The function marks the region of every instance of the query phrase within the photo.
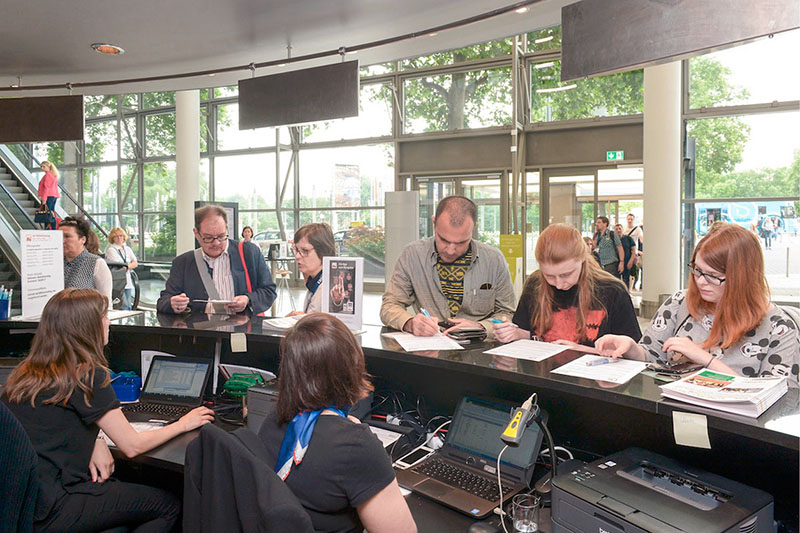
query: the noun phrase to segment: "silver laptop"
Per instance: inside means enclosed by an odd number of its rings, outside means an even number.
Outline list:
[[[138,403],[126,404],[121,408],[129,422],[140,422],[157,421],[165,423],[172,423],[191,410],[201,405],[213,366],[210,360],[196,358],[156,356],[153,359]]]
[[[448,432],[447,441],[441,449],[420,463],[405,469],[397,469],[397,481],[401,486],[476,518],[484,517],[500,504],[526,488],[531,479],[542,441],[542,433],[534,422],[527,429],[518,448],[509,447],[502,455],[500,473],[503,491],[502,499],[498,490],[496,466],[498,455],[504,446],[499,437],[509,421],[513,406],[498,401],[464,396],[458,405]]]

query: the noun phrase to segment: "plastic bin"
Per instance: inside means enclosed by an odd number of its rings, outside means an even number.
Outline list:
[[[111,376],[112,380],[111,384],[119,401],[124,402],[131,402],[139,400],[142,383],[142,379],[133,372],[113,373],[112,371]]]

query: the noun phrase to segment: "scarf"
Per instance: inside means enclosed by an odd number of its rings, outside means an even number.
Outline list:
[[[307,450],[318,418],[324,410],[332,411],[346,419],[349,407],[342,410],[331,407],[312,411],[303,411],[296,415],[288,425],[281,445],[275,470],[279,477],[285,481],[291,471],[292,465],[299,465],[302,461]]]

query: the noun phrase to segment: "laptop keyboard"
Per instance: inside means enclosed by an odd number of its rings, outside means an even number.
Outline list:
[[[162,416],[169,419],[180,418],[191,410],[189,407],[182,406],[144,402],[137,402],[139,403],[124,404],[122,407],[123,412],[132,413],[148,413],[159,416]]]
[[[412,471],[429,477],[445,483],[451,486],[460,488],[465,491],[491,502],[495,502],[500,499],[496,480],[490,480],[437,458],[432,459],[412,468]],[[503,485],[503,492],[504,498],[512,491],[512,487]]]

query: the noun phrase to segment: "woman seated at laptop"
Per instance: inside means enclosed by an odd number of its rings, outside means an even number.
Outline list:
[[[535,256],[540,268],[529,276],[512,321],[504,317],[502,323],[493,324],[495,336],[501,343],[536,337],[547,342],[576,343],[591,346],[597,338],[609,333],[625,335],[638,339],[641,335],[630,296],[620,280],[603,271],[592,257],[579,232],[573,227],[563,224],[554,224],[547,227],[540,235],[535,248]]]
[[[369,428],[347,415],[349,408],[372,389],[366,371],[363,353],[352,333],[341,321],[327,314],[315,313],[304,317],[289,331],[281,342],[277,410],[266,418],[259,433],[268,451],[268,459],[308,512],[316,531],[362,531],[365,527],[370,533],[393,532],[415,532],[416,527],[407,505],[400,492],[388,454]]]
[[[104,440],[98,437],[99,428],[103,430],[126,456],[132,457],[156,447],[176,436],[210,422],[214,413],[206,407],[196,408],[175,423],[153,431],[138,433],[125,418],[112,388],[103,349],[108,339],[107,298],[94,289],[67,288],[53,296],[45,307],[28,355],[10,375],[2,398],[24,427],[38,455],[36,471],[39,487],[34,526],[39,531],[98,531],[124,526],[138,531],[169,531],[179,516],[180,503],[176,497],[163,490],[109,479],[114,470],[114,461]]]
[[[610,355],[669,364],[683,359],[714,370],[748,376],[788,376],[790,386],[797,386],[800,361],[800,341],[797,326],[786,312],[771,303],[765,274],[763,253],[756,235],[741,226],[717,222],[697,245],[692,256],[688,289],[676,292],[662,304],[638,344],[627,336],[607,335],[598,340],[596,346]]]

